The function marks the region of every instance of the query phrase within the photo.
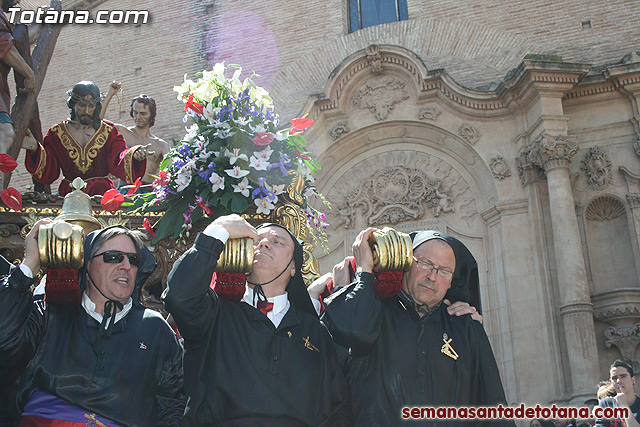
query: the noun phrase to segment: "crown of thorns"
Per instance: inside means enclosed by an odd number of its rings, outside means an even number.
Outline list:
[[[72,101],[76,103],[80,102],[92,105],[95,105],[103,101],[105,97],[105,95],[101,93],[99,97],[95,98],[92,97],[92,100],[88,100],[72,91],[74,90],[72,89],[71,89],[66,92],[69,96],[69,101]]]

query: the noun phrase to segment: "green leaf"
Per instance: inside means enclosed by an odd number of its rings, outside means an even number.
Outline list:
[[[290,146],[292,146],[301,152],[305,151],[306,147],[306,140],[300,135],[292,135],[287,138],[287,142],[288,142]]]
[[[155,229],[156,235],[152,242],[154,244],[163,239],[170,236],[176,238],[180,235],[184,221],[183,214],[192,200],[192,198],[183,197],[172,202],[171,206],[157,224]]]
[[[248,200],[243,196],[242,196],[238,193],[234,193],[234,196],[231,203],[231,210],[234,212],[243,212],[248,208],[250,204]]]

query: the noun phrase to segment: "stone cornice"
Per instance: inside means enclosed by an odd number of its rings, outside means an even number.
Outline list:
[[[527,199],[520,199],[507,202],[495,204],[480,214],[487,224],[490,226],[496,223],[504,216],[510,215],[527,214],[529,204]]]
[[[346,108],[354,91],[368,79],[382,75],[392,75],[412,85],[418,90],[418,102],[432,98],[434,95],[467,114],[482,116],[496,116],[511,113],[512,104],[521,105],[525,104],[538,93],[560,97],[579,83],[589,70],[589,65],[552,61],[526,59],[493,90],[480,90],[467,88],[459,84],[442,69],[428,70],[423,62],[414,53],[397,46],[383,45],[372,45],[347,58],[332,72],[322,93],[315,96],[313,102],[320,111],[329,115],[333,115]]]
[[[539,96],[571,99],[613,93],[623,89],[632,93],[640,92],[640,63],[636,62],[607,67],[595,74],[590,64],[564,62],[560,59],[533,55],[525,59],[514,69],[492,90],[481,90],[464,87],[458,83],[442,69],[428,70],[422,60],[412,52],[398,46],[384,45],[372,45],[347,58],[332,72],[322,93],[315,96],[311,101],[321,111],[329,115],[338,114],[349,100],[344,99],[345,91],[351,93],[354,85],[358,85],[370,76],[390,74],[400,78],[415,86],[418,91],[418,103],[436,96],[466,114],[485,117],[509,114],[515,109],[527,105]]]

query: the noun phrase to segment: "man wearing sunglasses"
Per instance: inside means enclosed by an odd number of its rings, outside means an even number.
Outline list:
[[[460,241],[446,234],[435,231],[423,231],[412,234],[414,262],[409,270],[403,274],[401,292],[383,301],[374,293],[373,256],[368,241],[375,228],[368,228],[358,235],[353,245],[357,269],[353,283],[334,276],[334,285],[345,286],[325,300],[326,309],[322,319],[338,344],[350,350],[350,357],[346,365],[346,374],[357,426],[399,426],[406,420],[411,425],[458,426],[461,420],[412,419],[411,407],[495,406],[506,403],[505,397],[498,370],[491,347],[481,323],[473,320],[471,315],[451,316],[443,302],[445,297],[451,301],[469,301],[469,283],[478,280],[477,265],[473,256]],[[514,425],[509,422],[475,420],[471,425]]]
[[[319,320],[302,278],[303,250],[295,236],[279,224],[264,224],[256,229],[237,214],[218,218],[197,237],[194,245],[174,264],[163,299],[167,310],[174,317],[185,344],[185,386],[188,397],[184,420],[186,426],[203,426],[207,425],[280,427],[321,426],[352,426],[346,383],[339,366],[335,347],[330,335]],[[254,260],[252,272],[246,275],[246,290],[241,302],[224,299],[209,287],[216,264],[227,239],[243,237],[254,238]]]
[[[39,220],[25,238],[25,257],[23,263],[0,282],[0,364],[19,370],[23,369],[17,402],[22,415],[19,426],[69,426],[86,425],[131,426],[177,426],[181,420],[186,399],[183,388],[182,350],[172,330],[159,314],[142,306],[141,287],[157,266],[151,254],[142,242],[139,232],[120,226],[113,226],[90,233],[85,239],[84,264],[79,272],[79,281],[83,292],[81,305],[62,305],[46,301],[35,301],[29,290],[40,267],[37,239],[39,228],[51,220]]]

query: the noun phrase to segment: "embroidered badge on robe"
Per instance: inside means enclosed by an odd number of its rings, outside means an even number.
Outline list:
[[[309,349],[310,350],[320,352],[319,349],[309,342],[309,336],[305,338],[303,338],[305,348]]]
[[[95,418],[97,414],[90,414],[90,415],[85,413],[83,416],[89,420],[85,425],[85,427],[109,427]]]
[[[448,338],[448,336],[445,332],[443,335],[443,340],[444,344],[441,349],[441,352],[449,357],[450,357],[455,360],[459,357],[457,353],[453,348],[451,345],[452,339],[453,338]]]

